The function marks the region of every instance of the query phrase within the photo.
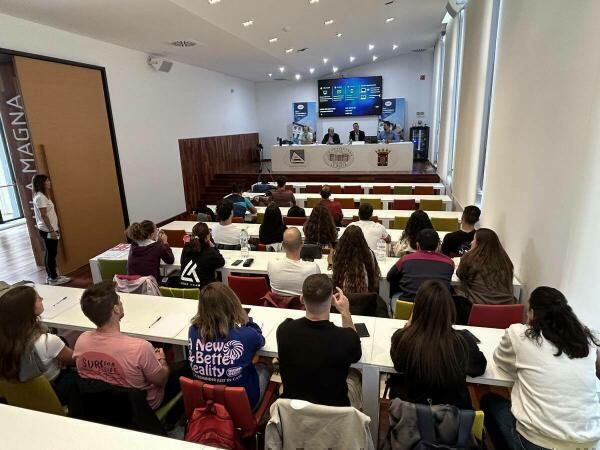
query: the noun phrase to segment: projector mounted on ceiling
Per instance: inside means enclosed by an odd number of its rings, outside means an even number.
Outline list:
[[[148,64],[157,71],[165,72],[169,72],[173,66],[173,62],[161,57],[153,56],[149,56],[148,60]]]

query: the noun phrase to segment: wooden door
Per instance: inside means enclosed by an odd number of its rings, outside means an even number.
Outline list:
[[[65,274],[87,264],[90,258],[122,241],[125,222],[109,125],[102,75],[100,70],[17,56],[14,61],[21,90],[39,173],[48,173],[52,182],[52,195],[56,208],[62,236],[58,262],[61,273]]]

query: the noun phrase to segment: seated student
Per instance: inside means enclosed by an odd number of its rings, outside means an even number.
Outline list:
[[[225,260],[216,247],[212,240],[210,231],[208,227],[205,223],[198,223],[193,227],[190,241],[184,244],[181,256],[180,265],[182,269],[180,274],[179,285],[183,288],[199,288],[216,280],[216,270],[224,266]]]
[[[271,191],[271,197],[272,201],[276,206],[281,207],[291,207],[296,204],[295,198],[293,192],[286,189],[286,185],[287,179],[283,176],[277,178],[277,189]]]
[[[302,126],[302,132],[299,136],[298,140],[301,145],[308,145],[313,144],[314,139],[313,138],[313,134],[314,133],[310,132],[310,127],[306,126]]]
[[[333,247],[335,242],[337,239],[338,232],[331,215],[328,209],[320,203],[313,208],[308,220],[303,226],[306,243],[317,244],[323,247]]]
[[[429,217],[425,211],[419,210],[415,210],[411,215],[408,220],[401,236],[397,242],[393,244],[393,253],[396,257],[400,257],[412,252],[416,251],[417,240],[417,236],[420,231],[424,229],[432,229],[434,228]]]
[[[256,208],[248,198],[244,198],[242,194],[242,188],[237,184],[232,184],[232,192],[223,198],[223,203],[233,203],[233,208],[234,216],[239,217],[245,217],[246,212],[248,211],[253,214],[256,214]]]
[[[302,286],[306,278],[311,275],[320,273],[320,269],[317,263],[308,261],[302,261],[300,255],[303,242],[300,231],[293,226],[285,231],[283,237],[283,248],[285,251],[285,258],[275,259],[269,260],[267,269],[272,291],[278,295],[287,296],[298,296],[302,294]]]
[[[256,408],[262,398],[271,377],[271,372],[265,363],[261,363],[254,365],[252,361],[255,353],[266,344],[260,327],[249,319],[235,293],[227,286],[221,283],[212,283],[202,288],[197,312],[189,329],[188,358],[194,378],[199,379],[211,384],[224,384],[228,386],[245,388],[251,407]]]
[[[75,378],[74,373],[69,367],[74,365],[73,352],[58,336],[50,333],[41,323],[40,317],[44,310],[43,300],[32,286],[20,285],[0,291],[0,378],[13,382],[25,381],[42,373],[49,380],[62,404],[68,404],[70,394],[75,385]],[[39,357],[42,367],[32,364],[31,356],[35,352]]]
[[[336,145],[340,145],[340,140],[339,135],[335,132],[333,127],[330,127],[327,134],[325,134],[322,140],[322,144]]]
[[[449,233],[444,237],[441,250],[446,255],[452,257],[462,256],[470,249],[475,233],[475,225],[479,220],[481,212],[479,208],[476,206],[471,205],[466,207],[463,212],[461,220],[461,229],[457,231]]]
[[[132,242],[128,256],[127,269],[129,275],[153,276],[158,283],[161,279],[160,274],[160,268],[161,260],[166,264],[173,264],[174,260],[174,255],[168,243],[167,235],[163,231],[158,231],[155,224],[147,219],[139,223],[132,223],[126,232],[127,236]]]
[[[241,225],[232,223],[233,215],[233,204],[224,202],[218,205],[217,208],[217,217],[220,223],[212,224],[212,234],[214,242],[219,246],[240,246],[240,241]]]
[[[343,212],[340,203],[335,201],[329,200],[331,193],[329,185],[323,185],[321,189],[320,194],[322,199],[319,203],[327,207],[335,223],[336,227],[342,226]]]
[[[333,272],[332,279],[335,287],[340,287],[345,293],[359,293],[378,292],[380,273],[379,265],[372,250],[368,246],[360,227],[351,224],[345,231],[338,242],[332,256],[333,265],[332,263]]]
[[[481,406],[485,414],[486,428],[496,448],[509,449],[587,449],[597,448],[600,437],[600,405],[598,401],[596,372],[599,368],[597,350],[600,343],[593,333],[579,321],[562,293],[550,287],[539,287],[532,292],[529,301],[528,324],[512,324],[506,331],[494,354],[494,360],[499,369],[515,381],[511,393],[511,401],[492,393],[482,399]]]
[[[124,315],[124,308],[112,282],[106,281],[87,288],[81,298],[81,308],[85,316],[96,325],[97,330],[84,332],[77,340],[73,354],[80,377],[102,381],[117,386],[147,391],[147,401],[154,411],[172,399],[179,391],[179,376],[188,376],[190,371],[186,361],[182,361],[169,368],[162,349],[155,349],[148,341],[123,334],[120,330],[120,322]]]
[[[472,337],[459,330],[452,329],[455,322],[455,311],[453,299],[445,283],[433,280],[424,282],[417,292],[411,318],[402,329],[398,330],[392,335],[390,353],[395,369],[398,373],[390,378],[390,398],[400,398],[405,401],[424,404],[450,404],[462,409],[473,409],[467,387],[466,376],[477,377],[485,372],[487,361]]]
[[[255,193],[265,193],[276,188],[277,187],[269,183],[268,178],[268,177],[264,175],[260,177],[260,183],[255,183],[252,187],[252,192]]]
[[[283,233],[287,228],[284,224],[280,209],[274,205],[270,205],[265,210],[263,221],[260,225],[259,230],[259,243],[267,245],[283,242]]]
[[[279,325],[276,334],[283,391],[282,397],[303,400],[318,404],[332,406],[351,406],[347,381],[350,365],[357,362],[363,355],[359,336],[356,332],[349,310],[348,300],[339,288],[334,296],[331,280],[323,274],[309,276],[304,282],[302,300],[306,307],[306,317],[295,320],[288,318]],[[338,327],[329,320],[332,304],[341,315],[343,327]],[[352,392],[356,391],[355,378],[350,378]],[[361,402],[357,397],[354,407]]]
[[[438,280],[443,282],[450,291],[452,276],[454,272],[454,262],[448,257],[438,252],[440,242],[438,233],[432,229],[426,229],[419,232],[417,239],[417,251],[406,255],[399,259],[395,265],[391,267],[387,275],[387,279],[390,284],[390,292],[392,299],[398,299],[409,301],[414,301],[416,293],[423,282],[427,280]]]
[[[196,220],[200,222],[214,222],[216,219],[215,213],[207,206],[205,202],[199,202],[192,212],[196,214]]]
[[[513,265],[509,257],[503,248],[496,233],[490,229],[482,228],[476,231],[471,249],[461,259],[456,272],[461,284],[456,290],[458,295],[466,297],[471,303],[488,304],[511,304],[515,302],[513,290]]]
[[[373,205],[365,203],[360,205],[359,210],[359,221],[351,223],[353,225],[359,227],[362,231],[365,239],[370,249],[374,252],[376,251],[377,242],[383,238],[386,243],[391,242],[391,238],[384,226],[381,224],[370,220],[373,214]]]
[[[295,205],[291,207],[290,207],[288,211],[286,216],[289,217],[295,217],[306,218],[306,214],[304,208],[302,208],[296,205]]]

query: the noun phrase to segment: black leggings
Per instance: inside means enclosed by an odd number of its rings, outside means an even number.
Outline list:
[[[45,256],[44,261],[47,274],[50,279],[56,279],[58,275],[56,269],[56,260],[58,249],[58,239],[51,239],[48,237],[50,233],[40,230],[38,230],[44,242],[45,246]]]

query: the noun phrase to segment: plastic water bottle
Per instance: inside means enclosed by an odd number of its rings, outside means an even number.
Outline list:
[[[378,261],[384,261],[387,255],[387,245],[383,236],[377,241],[376,246],[376,257]]]
[[[243,228],[240,233],[240,237],[241,259],[245,259],[249,257],[249,246],[248,244],[249,240],[249,236],[246,228]]]

